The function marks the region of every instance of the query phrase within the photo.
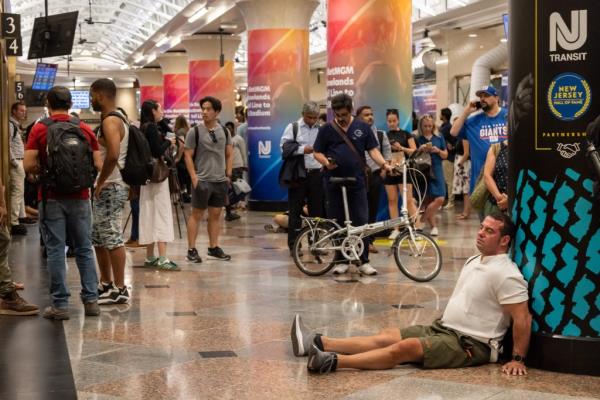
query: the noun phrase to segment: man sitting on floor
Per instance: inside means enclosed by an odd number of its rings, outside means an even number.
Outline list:
[[[493,214],[486,217],[481,224],[477,237],[476,245],[481,254],[467,260],[458,279],[456,286],[441,319],[437,320],[430,326],[413,326],[402,329],[395,327],[385,329],[375,336],[334,339],[312,332],[303,324],[299,315],[295,316],[291,332],[293,351],[296,356],[308,356],[308,371],[324,374],[343,368],[366,369],[388,369],[402,363],[419,363],[425,368],[454,368],[474,366],[496,361],[498,345],[502,340],[512,320],[514,346],[511,360],[502,367],[503,372],[513,375],[526,375],[524,359],[528,349],[531,329],[531,316],[529,312],[527,284],[519,270],[507,254],[514,232],[514,226],[509,218],[503,214]]]

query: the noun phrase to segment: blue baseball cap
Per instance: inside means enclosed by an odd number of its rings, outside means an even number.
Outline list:
[[[476,92],[476,96],[478,96],[478,97],[485,93],[486,94],[487,94],[490,96],[498,96],[498,94],[497,90],[494,86],[490,85],[485,87],[484,87]]]

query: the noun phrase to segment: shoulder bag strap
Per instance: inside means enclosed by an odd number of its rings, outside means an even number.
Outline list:
[[[298,127],[298,123],[297,121],[292,123],[293,133],[293,139],[296,143],[297,141]]]
[[[194,163],[197,154],[197,151],[199,143],[199,130],[197,124],[194,128],[195,140],[196,145],[194,149],[193,158]]]
[[[365,168],[365,171],[367,167],[366,163],[360,155],[355,147],[351,141],[347,136],[342,130],[337,123],[338,122],[333,121],[331,124],[336,132],[341,136],[344,141],[352,151],[358,159],[364,170]]]

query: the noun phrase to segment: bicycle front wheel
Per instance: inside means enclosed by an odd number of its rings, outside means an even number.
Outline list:
[[[426,282],[431,280],[437,276],[441,270],[442,260],[441,250],[433,238],[424,232],[417,231],[413,231],[414,240],[407,229],[396,238],[392,248],[394,253],[396,263],[401,272],[411,279],[418,282]]]
[[[335,227],[329,227],[326,223],[313,228],[305,227],[299,234],[294,243],[293,252],[293,258],[298,269],[307,275],[312,276],[319,276],[328,272],[334,266],[335,250],[332,249],[335,245],[333,237],[322,239],[332,231]]]

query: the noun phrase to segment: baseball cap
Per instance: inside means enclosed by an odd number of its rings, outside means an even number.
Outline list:
[[[498,94],[497,90],[494,86],[490,85],[488,86],[486,86],[476,92],[476,96],[478,96],[478,97],[485,93],[491,96],[498,96]]]

